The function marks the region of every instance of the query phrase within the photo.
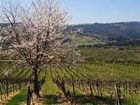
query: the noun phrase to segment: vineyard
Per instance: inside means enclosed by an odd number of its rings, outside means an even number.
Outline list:
[[[133,51],[134,50],[124,52],[117,50],[118,52],[114,54],[107,49],[102,54],[101,49],[97,49],[93,55],[88,52],[92,52],[90,47],[89,51],[88,49],[80,50],[86,59],[86,61],[80,64],[71,67],[67,67],[62,65],[56,66],[49,66],[46,68],[42,68],[39,73],[39,77],[42,97],[40,100],[42,104],[47,105],[61,104],[64,105],[121,105],[138,105],[140,102],[140,72],[139,70],[140,66],[137,62],[138,62],[139,58],[136,59],[138,55],[139,50]],[[27,101],[27,96],[29,96],[28,87],[30,86],[32,91],[33,85],[33,75],[32,71],[29,67],[21,66],[14,66],[10,63],[1,62],[0,65],[1,69],[0,76],[1,74],[0,87],[0,93],[1,103],[7,103],[7,105],[24,105]],[[113,62],[109,61],[104,58],[114,59],[116,55],[118,59],[123,55],[123,59],[125,58],[126,62],[116,63],[119,61]],[[92,59],[88,59],[92,57],[96,58],[96,61]],[[127,62],[127,59],[131,59],[131,62]],[[111,54],[106,54],[104,53],[109,53]],[[133,59],[135,58],[135,61]]]
[[[68,104],[85,105],[119,105],[138,105],[140,98],[140,81],[139,83],[140,77],[139,78],[140,72],[140,65],[138,64],[126,64],[98,62],[86,62],[73,67],[66,67],[61,65],[57,67],[48,66],[47,72],[44,68],[40,73],[40,82],[44,77],[45,75],[46,79],[46,80],[42,87],[41,93],[42,92],[44,96],[42,100],[44,104],[45,105],[52,105],[60,103],[63,105],[65,103],[66,105]],[[5,100],[8,95],[12,92],[16,93],[18,90],[18,94],[15,95],[12,99],[8,101],[8,105],[13,105],[12,102],[18,102],[14,104],[16,105],[20,105],[20,103],[26,103],[27,93],[27,87],[30,86],[32,87],[33,77],[33,75],[30,69],[25,67],[24,68],[20,67],[18,67],[10,73],[9,72],[9,76],[6,78],[1,79],[1,100]],[[1,72],[2,77],[5,77],[4,74],[4,70],[9,68],[10,69],[12,65],[11,64],[1,63],[1,69],[3,72]],[[19,95],[22,99],[23,96],[25,98],[22,100],[14,98],[15,97]],[[8,84],[7,86],[7,82],[8,80]],[[7,90],[8,88],[8,92],[7,94]]]
[[[26,103],[27,98],[28,94],[28,87],[33,87],[33,74],[31,70],[27,67],[20,66],[18,67],[12,66],[14,65],[9,62],[1,62],[0,67],[1,67],[1,71],[0,76],[1,74],[0,83],[0,105],[11,105],[15,104],[13,105],[20,104],[23,100]],[[40,72],[40,81],[39,81],[41,86],[44,83],[45,79],[43,78],[43,74],[45,73]],[[18,97],[17,98],[17,102],[15,102],[11,100],[12,101],[8,102],[13,96],[18,96],[19,94],[20,98],[19,100]],[[19,102],[20,103],[16,103],[18,102]]]
[[[108,105],[121,105],[125,104],[125,105],[129,104],[130,105],[134,105],[138,103],[139,102],[140,86],[139,80],[129,80],[127,77],[125,80],[123,76],[122,79],[120,75],[120,79],[115,79],[115,77],[114,76],[109,76],[109,74],[111,75],[111,72],[105,73],[104,75],[103,71],[98,73],[100,74],[98,75],[94,74],[94,69],[91,73],[91,69],[90,66],[88,66],[89,68],[80,67],[80,69],[76,69],[76,70],[71,69],[71,70],[65,68],[64,70],[58,70],[61,72],[56,72],[53,76],[52,74],[53,81],[63,92],[65,96],[71,103],[79,104],[83,104],[85,101],[85,104],[90,103],[91,105],[94,103],[95,105],[97,104],[101,104],[105,103]],[[119,74],[114,74],[114,75],[119,76]],[[100,64],[96,64],[98,65],[102,66]],[[102,78],[99,77],[101,76]],[[93,101],[96,100],[95,102]]]

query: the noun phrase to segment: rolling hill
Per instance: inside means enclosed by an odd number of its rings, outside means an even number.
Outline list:
[[[129,41],[140,40],[140,22],[122,22],[118,23],[108,23],[100,24],[102,23],[88,24],[73,25],[69,25],[66,30],[68,32],[73,32],[79,35],[84,36],[88,36],[93,37],[102,41],[107,42],[120,42]]]

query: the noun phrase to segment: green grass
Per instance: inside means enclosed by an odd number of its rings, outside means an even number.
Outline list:
[[[61,93],[61,92],[56,85],[57,84],[54,84],[51,77],[50,70],[48,70],[47,73],[46,77],[46,81],[43,86],[42,88],[42,92],[44,96],[44,105],[52,105],[53,103],[53,105],[57,103],[57,101],[59,93]]]
[[[23,90],[18,94],[16,96],[12,97],[12,99],[8,101],[7,105],[20,105],[20,103],[25,102],[26,102],[27,96],[27,90],[25,89]]]

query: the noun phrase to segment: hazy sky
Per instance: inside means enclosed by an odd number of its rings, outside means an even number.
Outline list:
[[[60,0],[61,4],[68,10],[69,14],[72,18],[71,22],[70,22],[71,24],[88,23],[96,23],[94,22],[102,23],[119,22],[126,21],[124,22],[131,21],[140,21],[140,0]],[[25,5],[25,1],[27,5],[28,4],[30,0],[21,0]]]

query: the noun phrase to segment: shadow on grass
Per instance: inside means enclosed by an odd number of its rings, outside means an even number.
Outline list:
[[[47,105],[51,105],[59,103],[57,102],[58,98],[58,96],[53,94],[49,94],[49,95],[44,96],[44,104]]]
[[[110,97],[100,97],[88,95],[77,95],[75,101],[76,99],[76,103],[82,105],[89,104],[96,105],[100,105],[104,104],[109,105],[114,105],[114,100]]]
[[[77,95],[77,97],[76,95],[74,100],[76,103],[76,105],[115,105],[115,100],[113,98],[109,97],[102,97],[87,95]],[[44,98],[44,103],[45,105],[49,105],[62,104],[64,102],[66,102],[66,100],[61,102],[58,102],[59,98],[58,95],[50,94],[45,96],[44,96],[43,100]],[[138,105],[136,104],[131,102],[127,102],[123,100],[121,101],[123,101],[123,105]]]
[[[112,98],[108,97],[102,97],[104,98],[91,96],[89,95],[90,96],[86,95],[77,95],[74,100],[76,103],[76,104],[83,105],[89,104],[94,105],[100,105],[104,104],[109,105],[114,105],[114,100]],[[44,96],[44,104],[47,105],[51,105],[58,104],[58,99],[59,99],[57,95],[51,94],[49,95]]]

